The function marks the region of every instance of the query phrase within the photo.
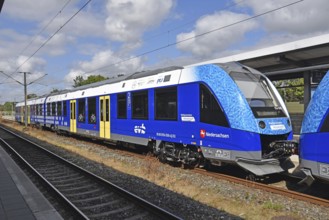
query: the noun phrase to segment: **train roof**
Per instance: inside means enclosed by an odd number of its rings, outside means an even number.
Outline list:
[[[125,92],[129,90],[144,89],[151,87],[158,87],[160,86],[178,84],[179,82],[179,76],[182,70],[191,68],[193,66],[188,66],[187,68],[180,66],[171,66],[169,67],[146,71],[137,72],[127,75],[122,76],[115,78],[109,79],[94,83],[78,87],[68,90],[58,91],[60,92],[42,96],[34,99],[34,104],[39,104],[43,103],[46,98],[46,102],[55,102],[61,100],[67,100],[100,95],[104,94],[105,95],[114,92]],[[241,64],[237,62],[230,62],[228,63],[219,63],[213,64],[219,66],[224,69],[227,73],[234,72],[248,72],[262,74],[256,70]],[[159,77],[163,79],[164,82],[159,84],[155,81],[159,80]],[[168,81],[164,81],[165,76],[169,77]]]
[[[135,79],[142,78],[148,76],[155,75],[157,74],[175,70],[182,69],[185,67],[177,66],[171,66],[169,67],[161,68],[153,70],[143,71],[137,72],[130,74],[121,76],[114,78],[109,79],[94,83],[82,86],[77,87],[72,89],[66,92],[72,92],[97,87],[104,85],[111,84],[127,80],[131,79]]]

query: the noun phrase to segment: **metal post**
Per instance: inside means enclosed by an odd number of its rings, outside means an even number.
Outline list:
[[[24,115],[25,129],[27,126],[27,88],[26,77],[26,73],[28,72],[23,72],[24,74],[24,99],[25,105],[24,107],[25,111]]]
[[[310,101],[311,97],[311,86],[310,71],[305,71],[303,76],[304,78],[304,112],[305,112],[308,105]]]

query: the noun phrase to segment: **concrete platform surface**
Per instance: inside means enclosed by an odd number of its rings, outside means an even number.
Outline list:
[[[0,220],[54,220],[63,219],[59,214],[25,174],[12,159],[3,148],[4,147],[0,146]]]

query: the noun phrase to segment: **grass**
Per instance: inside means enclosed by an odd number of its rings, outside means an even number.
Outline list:
[[[273,210],[277,212],[282,211],[284,210],[284,206],[282,204],[274,203],[270,202],[272,201],[266,201],[263,205],[264,208],[267,209]]]

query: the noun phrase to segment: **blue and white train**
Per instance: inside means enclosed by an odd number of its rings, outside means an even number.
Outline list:
[[[157,70],[140,72],[130,75],[93,84],[57,94],[52,94],[28,101],[28,123],[49,127],[59,132],[74,133],[121,143],[125,145],[148,146],[161,160],[181,163],[194,166],[204,162],[215,165],[228,164],[236,164],[255,175],[260,176],[285,171],[294,166],[289,158],[296,147],[296,143],[292,141],[292,129],[288,112],[278,92],[266,76],[253,69],[238,63],[229,63],[225,64],[212,64],[188,67],[174,67]],[[16,104],[16,121],[24,122],[24,102]]]
[[[327,73],[320,83],[318,87],[314,93],[305,113],[304,118],[302,124],[300,140],[300,165],[301,169],[306,174],[306,178],[302,181],[310,185],[314,181],[314,177],[321,180],[329,182],[329,143],[327,142],[329,139],[329,74]]]

